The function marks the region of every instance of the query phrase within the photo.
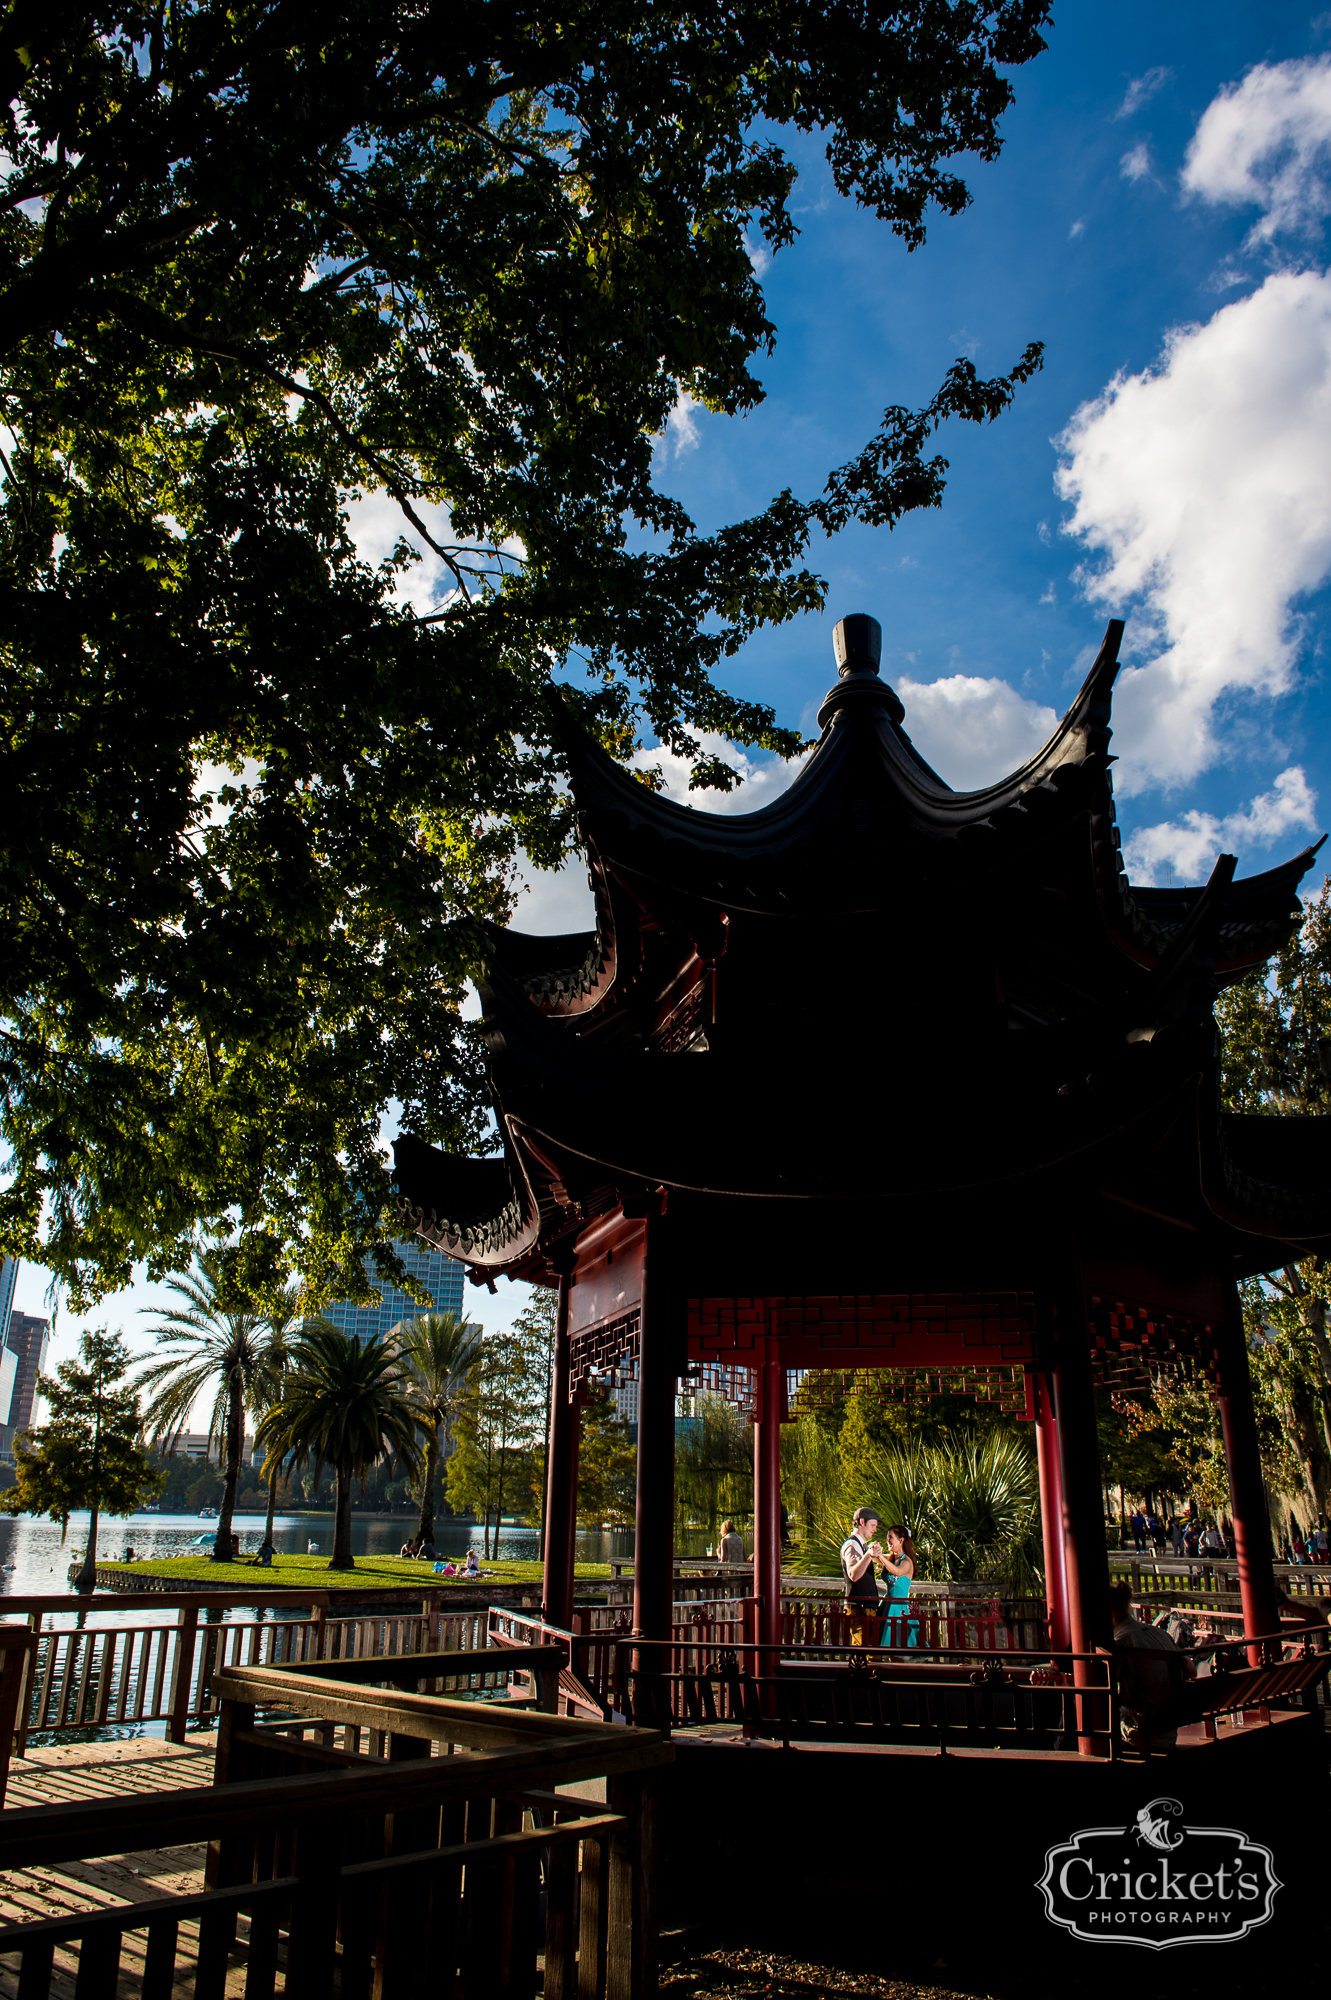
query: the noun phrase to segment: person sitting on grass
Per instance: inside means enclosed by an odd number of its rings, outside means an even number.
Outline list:
[[[474,1548],[470,1548],[467,1553],[466,1564],[461,1573],[468,1577],[477,1577],[482,1574],[476,1552]]]

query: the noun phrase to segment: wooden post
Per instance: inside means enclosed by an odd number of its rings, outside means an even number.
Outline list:
[[[253,1730],[255,1720],[255,1704],[225,1699],[221,1704],[213,1781],[214,1787],[242,1782],[247,1775],[248,1747],[236,1741],[237,1732]],[[242,1850],[253,1860],[253,1838],[233,1835],[226,1839],[214,1838],[209,1842],[205,1864],[205,1889],[234,1885],[241,1877],[239,1858]]]
[[[671,1634],[673,1585],[675,1403],[678,1362],[674,1348],[668,1273],[664,1253],[664,1218],[649,1211],[643,1257],[639,1342],[639,1377],[633,1618],[633,1638],[668,1642]],[[637,1672],[668,1667],[668,1649],[659,1645],[633,1653]]]
[[[381,1892],[378,1939],[374,1965],[373,2000],[386,2000],[410,1986],[414,1971],[424,1962],[429,1930],[432,1885],[427,1875],[388,1882]],[[438,1804],[395,1811],[384,1818],[383,1839],[385,1856],[418,1852],[438,1845],[440,1812]],[[430,1740],[391,1731],[387,1739],[387,1756],[390,1763],[414,1762],[431,1756]]]
[[[175,1656],[173,1665],[168,1735],[171,1742],[183,1745],[186,1735],[196,1647],[199,1607],[197,1602],[181,1607],[178,1613]]]
[[[13,1749],[14,1755],[21,1759],[25,1758],[37,1671],[37,1653],[42,1624],[43,1612],[39,1609],[29,1614],[28,1621],[31,1643],[26,1655],[16,1720]]]
[[[1240,1297],[1232,1279],[1226,1283],[1226,1315],[1215,1331],[1218,1374],[1218,1402],[1227,1466],[1243,1619],[1247,1633],[1271,1635],[1278,1630],[1269,1522],[1255,1420]],[[1251,1666],[1263,1665],[1263,1647],[1259,1644],[1247,1648]]]
[[[651,2000],[657,1991],[659,1931],[657,1893],[659,1822],[659,1779],[656,1770],[611,1777],[606,1785],[610,1810],[627,1815],[629,1825],[611,1838],[609,1860],[607,1945],[606,1952],[606,2000]]]
[[[781,1636],[780,1615],[781,1548],[780,1539],[780,1461],[781,1367],[779,1341],[770,1334],[764,1344],[764,1356],[755,1378],[754,1471],[755,1517],[754,1590],[760,1600],[757,1619],[759,1645],[773,1650],[758,1656],[759,1671],[764,1674],[775,1673]]]
[[[548,1442],[542,1616],[548,1623],[570,1630],[573,1607],[577,1520],[576,1508],[581,1411],[570,1399],[571,1342],[569,1332],[570,1275],[560,1276],[552,1370],[550,1425]]]
[[[1112,1615],[1109,1602],[1109,1578],[1101,1499],[1100,1461],[1082,1279],[1077,1261],[1071,1258],[1043,1296],[1041,1339],[1053,1342],[1053,1425],[1057,1441],[1063,1524],[1062,1547],[1070,1649],[1075,1654],[1112,1653]],[[1088,1756],[1108,1756],[1111,1746],[1108,1734],[1111,1720],[1107,1704],[1092,1703],[1084,1696],[1077,1700],[1079,1752]],[[1074,1688],[1089,1688],[1103,1683],[1088,1660],[1077,1660],[1073,1669]]]
[[[1051,1376],[1044,1369],[1034,1370],[1035,1424],[1050,1648],[1054,1653],[1070,1651],[1070,1622],[1063,1554],[1063,1499]]]

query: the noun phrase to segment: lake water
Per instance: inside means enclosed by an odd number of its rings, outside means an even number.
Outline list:
[[[72,1514],[63,1547],[58,1523],[31,1517],[0,1517],[0,1618],[4,1617],[4,1597],[67,1593],[67,1570],[86,1547],[89,1519],[87,1511]],[[97,1551],[105,1560],[119,1560],[130,1546],[136,1558],[153,1559],[187,1554],[199,1536],[211,1536],[217,1524],[193,1514],[138,1513],[127,1518],[101,1517]],[[352,1552],[355,1557],[395,1554],[416,1527],[414,1515],[352,1517]],[[332,1555],[333,1516],[277,1515],[273,1542],[278,1552],[301,1553],[312,1543],[317,1554]],[[578,1531],[577,1561],[603,1562],[633,1553],[632,1529]],[[435,1524],[435,1545],[442,1557],[463,1557],[470,1546],[482,1549],[480,1529],[473,1523],[443,1519]],[[505,1526],[500,1532],[499,1557],[538,1561],[540,1554],[539,1530],[530,1526]],[[244,1515],[233,1522],[244,1554],[256,1551],[263,1537],[264,1517]],[[156,1622],[143,1610],[105,1613],[98,1607],[97,1623]]]

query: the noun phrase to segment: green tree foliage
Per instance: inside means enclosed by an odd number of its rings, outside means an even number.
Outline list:
[[[631,1525],[635,1520],[637,1450],[629,1424],[622,1418],[611,1395],[594,1395],[582,1411],[578,1470],[577,1521],[584,1527]]]
[[[265,1448],[264,1473],[270,1480],[285,1461],[301,1467],[313,1460],[315,1486],[326,1464],[333,1467],[337,1479],[334,1543],[329,1569],[354,1568],[351,1546],[352,1482],[386,1457],[395,1456],[413,1470],[419,1455],[411,1373],[394,1345],[373,1338],[361,1342],[329,1321],[307,1320],[293,1344],[280,1400],[260,1421],[255,1440]]]
[[[415,1539],[433,1543],[436,1480],[442,1431],[455,1414],[480,1336],[480,1329],[448,1311],[427,1313],[394,1328],[392,1337],[414,1377],[412,1399],[417,1421],[425,1436],[420,1486],[420,1509]]]
[[[821,1496],[811,1494],[804,1538],[790,1565],[809,1574],[838,1575],[840,1552],[856,1508],[863,1503],[878,1508],[882,1523],[901,1522],[911,1528],[916,1548],[916,1575],[944,1580],[978,1580],[1019,1589],[1027,1586],[1039,1572],[1038,1482],[1033,1442],[1008,1430],[992,1429],[980,1437],[959,1437],[944,1445],[912,1443],[873,1450],[851,1471],[838,1455],[827,1460],[829,1481]]]
[[[197,1253],[193,1273],[178,1273],[167,1279],[167,1288],[185,1303],[158,1313],[159,1324],[151,1329],[163,1357],[139,1371],[135,1387],[147,1393],[146,1430],[153,1445],[171,1441],[188,1426],[195,1403],[207,1395],[211,1400],[207,1436],[220,1442],[225,1475],[213,1559],[230,1561],[232,1525],[247,1411],[264,1408],[275,1387],[276,1356],[266,1359],[273,1332],[265,1316],[224,1304],[225,1275],[232,1255],[217,1247]]]
[[[41,1390],[49,1410],[48,1421],[32,1435],[15,1437],[17,1483],[0,1496],[0,1506],[8,1513],[44,1514],[60,1523],[64,1538],[70,1513],[87,1505],[91,1516],[80,1587],[95,1583],[99,1513],[128,1514],[159,1493],[165,1481],[140,1446],[140,1415],[134,1388],[122,1383],[131,1361],[122,1338],[101,1329],[84,1331],[79,1342],[79,1360],[60,1363],[54,1381],[42,1377]]]
[[[749,244],[779,252],[795,234],[787,129],[824,140],[837,186],[915,248],[932,211],[955,216],[969,201],[958,158],[996,159],[1012,71],[1041,50],[1045,0],[906,0],[888,10],[750,0],[736,7],[456,2],[446,18],[415,0],[112,1],[76,10],[17,0],[0,23],[5,198],[0,224],[1,715],[7,824],[0,857],[0,1119],[14,1165],[0,1202],[0,1247],[57,1271],[77,1304],[121,1285],[144,1258],[153,1276],[184,1266],[200,1225],[242,1230],[233,1304],[263,1299],[296,1268],[310,1301],[365,1295],[364,1255],[401,1282],[388,1231],[380,1114],[396,1098],[406,1130],[463,1149],[489,1144],[476,1038],[457,1019],[463,980],[486,956],[479,920],[507,914],[516,851],[552,866],[575,835],[547,693],[553,667],[585,722],[619,755],[648,727],[714,785],[734,774],[698,749],[702,729],[790,754],[798,738],[717,685],[717,670],[756,629],[821,603],[825,585],[805,564],[810,537],[940,503],[948,463],[929,443],[945,420],[991,421],[1040,362],[1037,348],[992,382],[959,359],[920,410],[888,407],[878,434],[810,500],[782,491],[760,515],[703,533],[654,482],[654,444],[681,395],[738,414],[762,398],[755,365],[775,339]],[[347,512],[361,497],[418,536],[424,570],[400,541],[377,566],[356,553]]]
[[[1215,1008],[1223,1048],[1222,1101],[1225,1109],[1250,1115],[1323,1116],[1331,1109],[1331,885],[1324,884],[1269,973],[1261,969],[1223,995]],[[1267,1409],[1263,1451],[1270,1490],[1299,1500],[1311,1519],[1331,1513],[1331,1333],[1327,1330],[1331,1284],[1323,1258],[1309,1257],[1247,1285],[1244,1300],[1250,1363]],[[1299,1476],[1291,1483],[1289,1453],[1299,1459]]]
[[[541,1424],[548,1405],[548,1385],[533,1360],[529,1343],[511,1331],[485,1335],[458,1399],[454,1428],[454,1449],[447,1464],[446,1489],[450,1503],[458,1510],[481,1513],[484,1556],[491,1555],[490,1518],[495,1517],[494,1550],[496,1554],[504,1507],[515,1513],[530,1504],[534,1458],[545,1442]]]
[[[753,1427],[745,1413],[720,1396],[700,1395],[695,1399],[693,1414],[677,1420],[675,1460],[675,1501],[678,1526],[701,1521],[715,1545],[721,1514],[751,1515],[753,1510]]]

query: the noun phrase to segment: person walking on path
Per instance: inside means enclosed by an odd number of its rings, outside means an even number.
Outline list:
[[[879,1600],[874,1564],[886,1562],[884,1552],[877,1540],[879,1517],[872,1508],[865,1506],[856,1511],[850,1535],[842,1545],[840,1558],[845,1588],[846,1611],[850,1627],[850,1643],[854,1648],[878,1645],[880,1631]]]
[[[1145,1552],[1146,1537],[1146,1521],[1139,1507],[1133,1513],[1130,1524],[1136,1551],[1139,1556]]]

